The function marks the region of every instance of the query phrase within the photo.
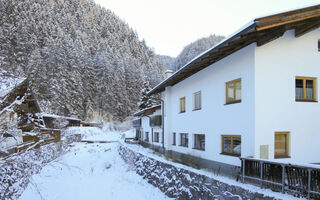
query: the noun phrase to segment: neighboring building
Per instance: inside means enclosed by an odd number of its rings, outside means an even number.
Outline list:
[[[164,147],[167,154],[183,162],[193,164],[202,168],[211,168],[220,173],[235,175],[241,165],[239,156],[304,163],[320,163],[319,149],[320,131],[319,115],[320,111],[319,99],[320,57],[320,5],[310,7],[255,19],[240,30],[192,60],[168,78],[152,89],[147,95],[160,93],[163,101],[164,117]],[[148,127],[149,115],[135,114],[141,117],[141,137],[145,137],[147,132],[156,132]]]
[[[80,127],[97,127],[102,128],[103,127],[103,123],[101,121],[100,123],[96,122],[92,122],[80,121]]]
[[[73,126],[80,126],[81,124],[81,120],[77,118],[65,116],[56,115],[52,114],[42,113],[42,116],[44,121],[47,128],[59,129],[68,127]]]
[[[136,130],[136,137],[140,142],[142,145],[146,146],[151,147],[158,150],[162,150],[163,148],[164,143],[162,131],[162,123],[161,106],[157,105],[152,107],[144,109],[135,113],[134,116],[138,118],[133,121],[133,125]]]
[[[23,132],[27,132],[32,131],[38,128],[44,128],[44,123],[40,114],[41,111],[37,101],[28,86],[28,80],[23,78],[16,77],[9,73],[5,71],[0,69],[0,155],[2,150],[3,151],[23,142]]]

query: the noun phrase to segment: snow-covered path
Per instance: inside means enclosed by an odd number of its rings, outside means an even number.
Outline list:
[[[22,200],[80,200],[86,200],[90,199],[95,200],[119,200],[134,199],[145,200],[168,199],[160,190],[149,184],[133,171],[129,169],[129,167],[121,158],[118,153],[118,143],[96,144],[77,143],[70,151],[59,159],[54,161],[43,168],[40,174],[34,175],[29,185],[20,198]]]

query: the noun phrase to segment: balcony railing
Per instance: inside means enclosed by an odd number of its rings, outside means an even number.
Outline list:
[[[161,126],[162,124],[162,116],[161,115],[158,115],[150,117],[150,126],[152,127]]]
[[[320,197],[320,166],[312,165],[301,165],[290,163],[284,163],[276,162],[265,160],[249,158],[239,158],[242,160],[241,173],[242,182],[244,183],[246,181],[251,183],[260,185],[260,187],[269,188],[273,190],[285,192],[286,191],[293,193],[298,193],[303,196],[307,197],[308,199],[312,198],[319,199]]]
[[[135,121],[134,119],[132,123],[134,128],[140,128],[141,126],[141,119],[136,119]]]

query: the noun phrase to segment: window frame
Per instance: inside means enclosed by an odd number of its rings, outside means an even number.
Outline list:
[[[274,137],[274,158],[290,158],[289,145],[290,147],[290,132],[288,131],[277,131],[279,132],[275,132]],[[276,152],[276,144],[275,146],[276,140],[276,135],[285,135],[286,141],[285,147],[286,149],[286,155],[277,155]]]
[[[303,98],[297,98],[296,91],[295,92],[295,100],[298,102],[317,102],[317,78],[313,77],[308,77],[296,76],[295,79],[295,89],[297,88],[296,85],[296,81],[299,80],[303,80]],[[306,81],[308,80],[312,80],[313,82],[313,99],[307,99],[306,96],[307,91],[306,90]]]
[[[204,136],[204,145],[205,143],[205,134],[201,134],[197,133],[192,135],[194,135],[193,149],[204,151],[205,151],[205,144],[203,149],[202,147],[201,149],[201,141],[200,143],[200,147],[198,147],[200,148],[196,147],[196,136],[200,135]]]
[[[241,152],[240,150],[240,154],[236,153],[234,153],[233,138],[240,138],[240,143],[241,141],[240,145],[242,145],[241,135],[221,135],[221,154],[235,156],[239,157],[241,156]],[[230,142],[231,148],[231,152],[224,152],[224,138],[226,137],[230,137],[231,139],[231,144]]]
[[[241,103],[242,99],[242,80],[243,79],[240,78],[236,79],[229,81],[225,83],[225,105],[237,103]],[[235,100],[237,99],[230,101],[228,99],[228,85],[232,84],[232,83],[236,84],[235,83],[239,82],[240,82],[240,87],[241,95],[239,100]],[[233,92],[234,98],[236,98],[236,91],[235,87]]]
[[[194,92],[193,95],[193,111],[201,110],[202,108],[202,97],[201,92],[202,94],[201,89],[200,91]],[[199,107],[196,107],[196,95],[199,94],[200,95],[199,98]]]
[[[176,146],[176,132],[173,132],[172,134],[173,138],[173,142],[172,145]]]
[[[189,145],[188,144],[189,142],[188,133],[180,133],[180,145],[178,146],[184,147],[188,147]],[[187,142],[185,143],[187,144],[182,144],[182,136],[185,135],[186,135]]]
[[[144,141],[147,142],[149,142],[149,132],[145,132],[145,137]]]
[[[160,132],[154,132],[154,138],[153,142],[159,143],[160,141],[159,137],[160,139]]]
[[[180,101],[180,112],[178,113],[185,113],[186,111],[186,97],[184,96],[185,97],[181,97],[179,103]],[[182,109],[182,104],[183,106],[182,101],[184,101],[184,109]]]
[[[318,52],[320,52],[320,39],[318,39]]]

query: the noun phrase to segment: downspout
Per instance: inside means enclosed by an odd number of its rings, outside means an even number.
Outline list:
[[[162,99],[160,100],[162,104],[161,106],[162,114],[162,146],[163,150],[165,150],[164,145],[164,102]]]
[[[153,128],[151,128],[151,134],[152,138],[151,142],[153,145]],[[144,115],[149,118],[149,127],[152,127],[150,126],[151,118],[151,117],[147,115]]]

